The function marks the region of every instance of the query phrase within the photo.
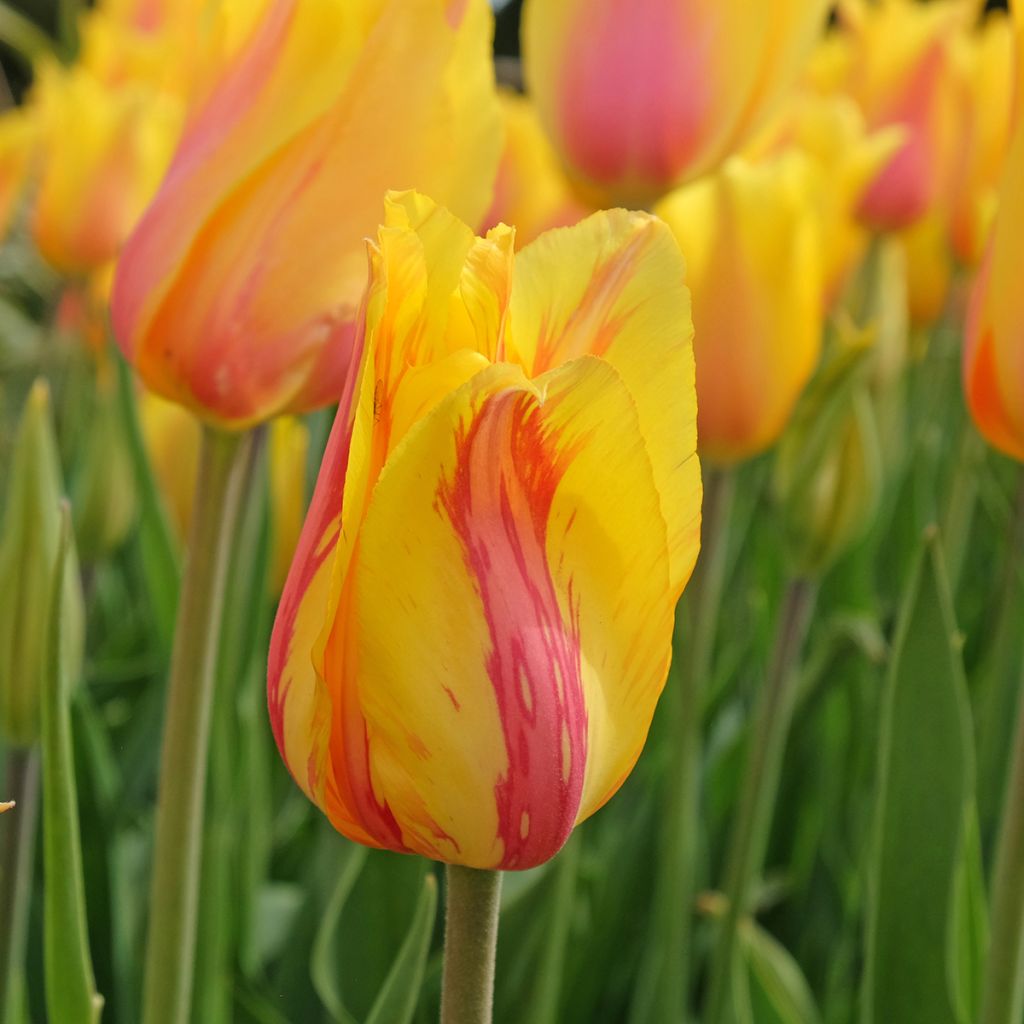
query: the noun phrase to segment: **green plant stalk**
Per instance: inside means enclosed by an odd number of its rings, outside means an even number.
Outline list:
[[[690,991],[693,919],[696,894],[700,828],[700,778],[702,713],[709,679],[728,562],[729,521],[736,486],[733,472],[711,469],[705,476],[701,554],[684,601],[684,649],[680,657],[680,670],[669,682],[669,760],[663,823],[655,889],[654,921],[658,939],[660,975],[656,983],[654,1020],[685,1021]]]
[[[965,424],[959,447],[942,523],[942,533],[945,540],[946,560],[952,593],[957,593],[970,537],[978,491],[979,467],[984,455],[984,443],[971,422]]]
[[[208,745],[229,553],[250,489],[253,472],[254,433],[230,434],[206,428],[203,434],[201,458],[171,663],[160,774],[143,1001],[143,1024],[185,1024],[189,1020],[195,956]]]
[[[39,793],[39,757],[37,748],[16,748],[9,751],[6,758],[4,799],[16,800],[16,807],[4,816],[0,829],[0,907],[4,908],[0,916],[0,1020],[16,1020],[19,1006],[21,973],[24,965],[28,914],[32,888],[34,851]]]
[[[493,1013],[493,997],[501,886],[501,872],[447,865],[446,918],[442,991],[441,1024],[491,1024]]]
[[[99,1024],[104,1000],[96,991],[88,935],[79,818],[69,706],[70,696],[68,670],[63,653],[63,604],[65,571],[71,539],[71,518],[69,505],[62,503],[61,534],[49,619],[42,711],[44,899],[44,972],[48,1019],[66,1024]]]
[[[27,64],[31,64],[42,57],[53,52],[54,43],[33,21],[21,14],[9,4],[0,0],[0,42],[6,45],[20,56]]]
[[[1018,701],[1016,733],[993,877],[991,899],[992,916],[989,953],[986,971],[980,1024],[1019,1024],[1024,1016],[1024,686]]]
[[[730,841],[724,888],[727,904],[725,915],[719,929],[711,960],[706,1024],[732,1024],[731,989],[739,925],[747,911],[752,887],[764,858],[798,683],[797,667],[804,644],[816,595],[816,583],[797,576],[789,582],[783,604],[770,671],[761,693],[748,755],[740,802]]]

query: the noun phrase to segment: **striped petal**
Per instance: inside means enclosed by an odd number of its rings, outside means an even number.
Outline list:
[[[611,365],[586,357],[529,383],[518,368],[500,364],[479,375],[434,410],[407,438],[378,482],[359,540],[346,659],[366,725],[373,805],[387,808],[401,830],[401,846],[435,858],[481,867],[526,868],[548,859],[563,844],[576,821],[590,813],[618,787],[638,755],[668,668],[674,599],[667,575],[666,532],[634,400]]]
[[[699,549],[701,481],[696,455],[696,401],[692,347],[693,330],[683,261],[676,242],[665,225],[651,216],[618,210],[599,213],[573,227],[549,232],[527,247],[517,256],[511,306],[511,326],[506,348],[507,357],[523,365],[532,377],[564,362],[590,353],[614,366],[635,398],[642,432],[646,438],[668,530],[672,585],[680,592],[691,572]]]

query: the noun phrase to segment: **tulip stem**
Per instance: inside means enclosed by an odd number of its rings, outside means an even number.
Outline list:
[[[14,748],[6,756],[5,797],[15,801],[17,806],[2,820],[0,842],[0,985],[0,1020],[19,1020],[20,974],[24,966],[28,913],[32,888],[33,859],[39,796],[39,757],[37,748]]]
[[[144,991],[143,1024],[185,1024],[189,1019],[194,967],[209,733],[225,591],[228,583],[227,560],[254,478],[255,433],[230,434],[206,428],[203,434],[200,466],[172,655],[160,773]]]
[[[980,1024],[1019,1024],[1024,1014],[1024,687],[1018,701],[1016,732],[994,869],[991,898],[992,915],[990,949],[987,964]]]
[[[783,604],[770,671],[760,695],[753,733],[750,739],[741,798],[730,841],[725,880],[726,912],[719,929],[711,961],[706,1024],[726,1024],[736,1019],[730,999],[739,924],[747,912],[754,881],[763,864],[779,782],[784,752],[795,701],[798,664],[805,640],[816,595],[816,585],[808,579],[797,577],[789,582]]]
[[[447,872],[446,919],[442,995],[441,1024],[491,1024],[501,885],[501,872],[474,869],[448,864]]]

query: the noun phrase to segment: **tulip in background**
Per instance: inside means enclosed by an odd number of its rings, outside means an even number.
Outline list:
[[[678,184],[711,171],[750,140],[798,76],[800,67],[821,29],[829,6],[826,0],[786,0],[770,4],[750,4],[742,0],[527,0],[524,11],[523,46],[527,83],[558,152],[583,191],[597,203],[649,204]]]
[[[695,352],[697,362],[698,434],[702,455],[717,464],[732,464],[765,451],[778,439],[803,388],[815,368],[820,350],[824,320],[824,293],[821,225],[813,200],[817,172],[808,157],[792,151],[758,166],[736,157],[717,174],[670,194],[655,209],[672,229],[685,257],[694,300]]]
[[[384,189],[401,185],[425,188],[473,223],[485,214],[500,153],[500,123],[489,51],[491,16],[485,0],[474,0],[448,15],[441,0],[359,0],[271,0],[255,5],[238,1],[227,12],[261,10],[248,41],[223,69],[211,94],[192,115],[163,186],[120,259],[112,303],[113,324],[123,350],[151,390],[189,407],[208,422],[241,429],[285,411],[301,412],[339,399],[350,362],[357,314],[365,273],[362,240],[376,229]]]
[[[956,99],[952,73],[954,39],[969,25],[976,6],[969,0],[937,0],[928,4],[915,0],[882,0],[878,4],[859,0],[844,0],[839,6],[839,30],[819,54],[810,76],[821,87],[846,92],[858,102],[872,130],[894,125],[904,129],[904,142],[876,177],[861,203],[860,214],[865,223],[876,230],[898,230],[909,226],[933,208],[947,188],[956,136]]]

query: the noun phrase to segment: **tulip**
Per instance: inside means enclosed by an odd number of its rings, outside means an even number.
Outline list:
[[[16,805],[14,801],[8,801],[6,802],[0,802],[0,814],[13,809]]]
[[[814,369],[820,352],[824,316],[821,230],[818,209],[813,198],[817,185],[816,170],[808,157],[793,151],[759,166],[735,157],[716,175],[672,193],[655,208],[675,234],[686,260],[693,298],[698,404],[698,432],[702,455],[719,464],[734,463],[765,451],[778,439],[803,388]]]
[[[500,97],[505,128],[505,146],[497,177],[492,205],[483,222],[485,229],[503,223],[516,228],[516,245],[522,247],[548,229],[573,224],[590,212],[575,196],[556,155],[541,126],[535,107],[528,98],[503,90]]]
[[[1014,129],[999,198],[999,210],[986,256],[973,291],[967,318],[964,355],[964,379],[968,404],[978,429],[993,446],[1018,459],[1024,460],[1024,293],[1020,281],[1020,269],[1024,262],[1024,192],[1019,185],[1024,178],[1024,106],[1018,102]],[[1024,98],[1024,14],[1017,4],[1018,28],[1017,95]]]
[[[547,234],[515,255],[513,232],[501,226],[482,239],[420,194],[392,194],[371,257],[371,276],[362,329],[362,372],[349,378],[274,628],[269,665],[269,707],[278,748],[297,782],[343,834],[360,842],[475,868],[527,869],[554,856],[574,827],[608,800],[625,779],[640,753],[668,669],[675,604],[692,569],[699,544],[700,469],[695,454],[695,407],[689,307],[681,256],[666,226],[649,215],[611,211]]]
[[[926,328],[938,322],[948,305],[953,283],[955,264],[946,220],[940,213],[936,212],[926,216],[900,234],[899,238],[905,250],[908,308],[910,323],[916,328]]]
[[[548,132],[573,176],[597,199],[610,197],[622,203],[647,204],[678,184],[712,170],[749,140],[798,76],[800,66],[822,27],[828,4],[822,0],[784,0],[778,3],[753,4],[732,0],[527,0],[524,11],[524,54],[526,78]]]
[[[860,215],[866,224],[880,231],[907,228],[936,204],[947,185],[956,140],[952,55],[953,40],[971,21],[973,0],[936,0],[927,4],[916,0],[886,0],[872,5],[860,0],[846,0],[840,6],[841,35],[828,60],[833,79],[859,103],[872,130],[898,124],[905,132],[903,144],[876,177],[862,200]]]
[[[424,186],[476,223],[486,210],[500,153],[501,135],[490,53],[491,14],[485,0],[468,0],[460,14],[437,0],[268,0],[247,41],[227,64],[211,93],[192,116],[163,185],[119,261],[112,301],[113,324],[122,349],[151,390],[189,407],[206,421],[228,428],[244,428],[284,411],[301,412],[339,399],[349,365],[360,296],[366,281],[361,242],[377,226],[384,189],[402,184]]]
[[[178,129],[179,113],[174,104],[142,87],[110,87],[82,66],[66,69],[48,62],[38,69],[38,79],[30,103],[30,114],[38,121],[40,177],[31,217],[31,232],[41,255],[54,269],[71,276],[83,276],[101,269],[113,260],[153,193],[166,166]]]

